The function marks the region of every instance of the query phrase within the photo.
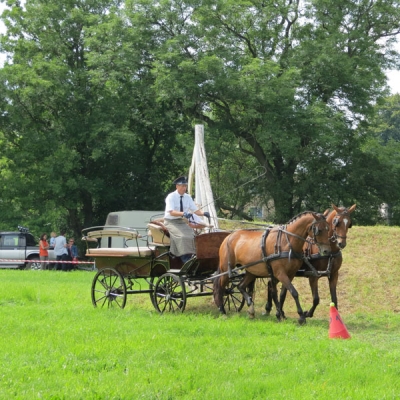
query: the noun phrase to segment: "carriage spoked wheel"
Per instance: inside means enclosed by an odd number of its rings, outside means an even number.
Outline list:
[[[235,279],[230,281],[228,286],[226,287],[224,296],[223,297],[223,304],[225,309],[236,312],[240,312],[245,304],[245,299],[242,294],[237,287],[241,280],[242,279]]]
[[[166,273],[160,277],[156,284],[154,292],[154,301],[153,303],[157,311],[161,313],[168,312],[183,312],[185,308],[186,304],[186,293],[185,286],[180,277],[174,274],[170,273]]]
[[[91,292],[92,302],[95,307],[102,307],[106,306],[109,308],[117,307],[124,308],[126,303],[127,295],[127,290],[125,281],[122,275],[116,270],[112,268],[105,268],[99,271],[98,271],[93,280]]]

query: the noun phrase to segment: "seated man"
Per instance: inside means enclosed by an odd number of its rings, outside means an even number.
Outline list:
[[[164,219],[164,223],[170,233],[171,243],[170,251],[174,255],[180,257],[184,263],[190,259],[196,251],[195,246],[193,229],[188,225],[187,220],[191,219],[193,215],[210,217],[210,213],[199,210],[190,195],[186,193],[187,187],[187,179],[185,176],[181,176],[173,182],[176,186],[176,190],[168,195],[165,200],[166,204]]]

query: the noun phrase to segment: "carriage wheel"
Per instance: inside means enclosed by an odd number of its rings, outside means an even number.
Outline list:
[[[183,312],[185,308],[186,304],[186,295],[185,286],[180,277],[175,275],[171,273],[166,273],[160,277],[156,284],[155,288],[154,297],[154,305],[157,311],[161,313],[166,311],[175,312]]]
[[[126,283],[123,277],[119,272],[112,268],[106,268],[97,272],[93,280],[91,293],[92,301],[94,307],[102,307],[106,306],[109,308],[117,307],[124,308],[126,303],[127,295]]]
[[[237,287],[240,282],[241,281],[233,280],[229,282],[229,286],[225,290],[223,301],[224,308],[230,311],[240,312],[245,304],[245,299],[242,294]]]

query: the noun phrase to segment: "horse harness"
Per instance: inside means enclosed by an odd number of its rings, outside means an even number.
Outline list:
[[[313,230],[314,238],[306,239],[296,234],[287,231],[283,226],[279,227],[278,233],[275,245],[275,253],[267,256],[266,251],[266,240],[271,229],[267,229],[264,233],[261,240],[261,245],[263,256],[263,260],[266,264],[271,278],[274,278],[271,262],[278,259],[288,258],[289,260],[292,258],[302,260],[308,267],[311,270],[306,272],[300,276],[314,276],[318,277],[322,276],[326,276],[330,277],[332,262],[334,257],[338,256],[340,252],[326,256],[323,256],[318,253],[313,256],[308,256],[303,252],[299,253],[293,251],[288,235],[294,236],[306,242],[310,245],[310,240],[318,244],[315,237],[318,233],[313,223]],[[326,271],[318,271],[310,262],[310,258],[329,258],[328,267]],[[287,242],[291,250],[282,252],[280,246],[282,234],[285,233]]]
[[[329,273],[327,274],[328,270],[324,272],[317,271],[313,265],[310,262],[307,256],[302,252],[300,253],[293,251],[291,244],[289,240],[288,236],[294,236],[306,242],[310,243],[310,241],[294,233],[287,231],[284,226],[279,226],[277,237],[275,244],[275,251],[272,255],[267,255],[266,250],[266,241],[268,236],[272,229],[273,228],[266,228],[261,239],[261,246],[263,258],[245,265],[239,266],[232,270],[228,264],[228,272],[230,278],[238,271],[252,266],[258,264],[262,261],[266,264],[271,279],[275,279],[270,261],[287,258],[289,259],[300,259],[309,267],[311,271],[308,271],[309,276],[330,276],[331,263],[332,257],[339,255],[340,251],[334,255],[326,256],[319,256],[322,257],[330,257],[328,269],[329,269]],[[281,242],[283,233],[285,234],[290,250],[288,251],[281,251]],[[314,238],[310,238],[317,244],[318,244],[314,237],[319,233],[313,222],[312,226]],[[217,277],[224,274],[216,275],[214,276]]]

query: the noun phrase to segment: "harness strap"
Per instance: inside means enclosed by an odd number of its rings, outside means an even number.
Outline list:
[[[313,255],[308,255],[307,257],[312,260],[319,259],[335,258],[339,256],[341,253],[340,249],[339,251],[335,253],[331,253],[330,255],[320,255],[319,253],[311,254]]]
[[[296,253],[291,250],[289,251],[282,252],[278,254],[272,254],[263,258],[263,261],[268,262],[268,264],[272,261],[279,259],[285,258],[292,259],[303,259],[303,257],[304,257],[302,253]]]
[[[304,254],[304,262],[310,269],[313,277],[314,276],[320,276],[324,275],[330,278],[331,269],[332,267],[334,257],[335,258],[341,254],[341,251],[339,251],[326,256],[322,256],[318,254],[314,254],[308,257],[307,258]],[[320,271],[316,270],[314,266],[310,263],[310,258],[311,260],[320,259],[325,259],[327,258],[329,259],[328,266],[326,270],[327,271]]]
[[[305,239],[305,238],[292,232],[287,231],[287,230],[282,227],[278,228],[284,233],[289,235],[292,236],[297,237],[299,239],[303,240],[305,242],[309,242],[308,238]]]
[[[304,255],[303,258],[303,262],[309,267],[311,271],[313,276],[318,276],[319,274],[319,273],[311,263],[310,264],[309,258]]]
[[[262,260],[246,265],[246,267],[257,264],[261,261],[264,261],[267,267],[271,279],[275,279],[271,265],[271,261],[279,259],[288,258],[289,260],[292,258],[299,259],[303,259],[303,254],[294,252],[287,237],[287,234],[293,234],[280,227],[278,231],[277,238],[275,244],[275,253],[267,256],[266,247],[266,241],[270,231],[268,227],[262,235],[261,242],[261,247],[263,256]],[[282,233],[285,233],[290,249],[289,251],[281,252],[281,243]],[[294,234],[296,236],[304,240],[304,239],[299,236]]]

